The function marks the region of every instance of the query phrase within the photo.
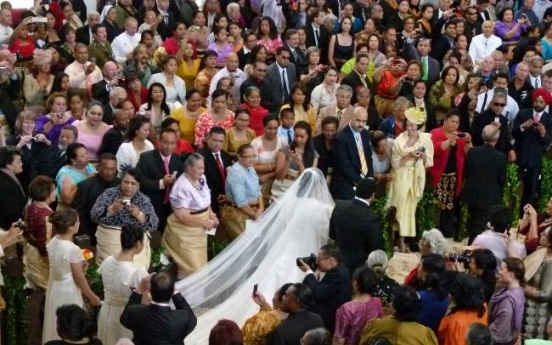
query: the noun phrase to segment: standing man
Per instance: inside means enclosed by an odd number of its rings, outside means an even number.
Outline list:
[[[341,201],[337,203],[332,213],[330,220],[330,238],[335,239],[335,243],[341,250],[343,254],[343,262],[351,274],[359,267],[365,265],[368,256],[372,251],[383,248],[382,222],[378,215],[371,208],[371,204],[373,200],[377,185],[374,179],[368,178],[360,181],[357,185],[355,192],[355,197],[351,200]]]
[[[524,187],[521,202],[522,207],[537,200],[537,192],[539,189],[539,180],[542,158],[552,141],[552,116],[544,110],[547,105],[552,103],[552,94],[547,90],[543,89],[539,89],[532,93],[533,108],[520,111],[514,122],[512,134],[515,140],[515,148]]]
[[[334,141],[334,171],[331,189],[332,196],[336,199],[347,200],[351,199],[355,196],[354,191],[356,184],[366,177],[373,177],[373,166],[369,135],[368,131],[365,128],[368,117],[367,110],[361,106],[354,109],[353,117],[349,123],[349,126],[338,132]]]
[[[197,324],[197,318],[185,298],[181,294],[174,291],[174,281],[168,273],[160,272],[142,279],[139,284],[133,291],[120,317],[121,324],[133,332],[133,341],[135,345],[176,344],[182,344],[185,338],[193,331]],[[144,294],[151,294],[152,304],[142,306],[141,301]],[[171,299],[174,305],[175,311],[170,307]]]
[[[249,63],[249,58],[251,51],[257,44],[258,40],[256,35],[254,31],[246,30],[242,34],[244,45],[237,53],[239,63],[239,67],[242,71],[245,67],[245,65]]]
[[[477,67],[481,66],[485,57],[490,56],[492,52],[496,50],[502,43],[502,39],[497,36],[493,34],[495,24],[491,21],[485,21],[482,25],[482,34],[473,37],[469,47],[469,55]]]
[[[79,234],[84,234],[90,236],[90,244],[96,246],[96,239],[95,235],[97,226],[91,219],[90,215],[90,211],[96,200],[106,189],[118,186],[121,182],[117,177],[117,163],[115,155],[110,153],[105,153],[100,156],[100,160],[98,166],[98,173],[91,177],[81,182],[77,186],[77,193],[72,206],[79,214],[80,225],[79,230]]]
[[[319,8],[313,8],[309,13],[309,19],[308,24],[304,28],[306,35],[306,47],[316,46],[320,51],[320,58],[323,63],[327,62],[327,49],[329,39],[329,35],[324,25],[325,23],[325,12]]]
[[[232,160],[230,155],[226,151],[222,150],[225,141],[226,133],[222,127],[215,126],[209,130],[208,137],[206,141],[206,145],[196,152],[200,154],[204,157],[206,181],[211,193],[211,207],[214,213],[218,214],[220,209],[220,205],[225,199],[225,187],[227,175],[227,170],[232,164]]]
[[[98,154],[109,153],[116,155],[117,152],[122,143],[123,143],[124,137],[128,128],[129,121],[133,114],[124,109],[118,109],[114,111],[113,122],[113,127],[108,130],[103,136],[102,141]]]
[[[285,34],[284,39],[285,37],[285,46],[290,50],[291,54],[291,61],[296,67],[297,71],[307,66],[307,62],[305,54],[298,48],[299,40],[299,35],[297,29],[288,29]]]
[[[508,95],[512,97],[516,102],[520,109],[530,109],[532,106],[531,98],[531,94],[535,88],[531,84],[528,80],[529,78],[530,66],[528,62],[520,61],[516,67],[514,76],[508,85]]]
[[[468,227],[469,231],[469,239],[468,244],[472,243],[476,237],[484,231],[486,225],[490,219],[490,211],[491,207],[501,203],[503,189],[506,183],[506,168],[507,160],[504,153],[497,151],[495,147],[500,136],[500,129],[492,125],[486,125],[483,130],[482,137],[484,144],[473,148],[468,151],[464,165],[463,180],[465,181],[462,192],[462,196],[468,207],[469,219]]]
[[[404,54],[406,61],[415,60],[419,62],[422,66],[422,74],[421,79],[426,81],[428,89],[438,80],[440,79],[440,72],[441,70],[440,63],[428,54],[431,52],[431,43],[429,39],[423,38],[417,40],[416,49],[414,49],[409,46],[405,47],[405,52]]]
[[[125,31],[113,39],[112,48],[116,61],[120,63],[126,60],[130,57],[133,51],[139,43],[141,38],[141,34],[137,33],[138,28],[138,24],[137,20],[133,17],[127,17],[124,21],[124,25]]]
[[[76,40],[78,43],[82,43],[86,45],[90,45],[94,39],[92,31],[92,28],[96,25],[100,24],[100,14],[95,11],[91,11],[88,15],[88,24],[81,27],[77,28],[76,33]]]
[[[75,61],[66,67],[64,72],[69,76],[69,83],[71,88],[80,89],[88,95],[89,91],[91,92],[92,85],[102,80],[103,76],[99,67],[94,63],[89,62],[88,47],[81,43],[77,43],[74,50]]]
[[[100,81],[92,85],[92,93],[93,99],[105,104],[109,103],[109,94],[112,89],[119,86],[118,71],[118,67],[116,63],[111,61],[105,63],[103,70],[103,76],[104,78]]]
[[[351,73],[347,74],[342,80],[341,85],[347,85],[351,87],[353,93],[352,96],[353,104],[356,100],[356,92],[355,90],[359,87],[365,87],[367,88],[370,83],[366,75],[370,61],[370,58],[366,55],[361,54],[356,56],[356,63]]]
[[[353,90],[350,86],[346,84],[342,84],[337,88],[336,95],[336,105],[329,105],[321,108],[317,120],[315,133],[319,135],[322,131],[322,120],[326,117],[331,116],[336,117],[339,121],[339,126],[338,130],[342,130],[343,128],[347,127],[351,119],[352,119],[355,108],[351,103],[353,95]]]
[[[268,67],[266,78],[268,85],[273,85],[273,90],[271,93],[270,102],[271,108],[267,109],[272,113],[277,111],[281,105],[289,102],[291,98],[290,92],[292,86],[297,82],[297,72],[294,64],[290,63],[291,53],[287,47],[280,47],[276,49],[276,61]]]
[[[108,40],[106,27],[102,24],[99,24],[92,27],[93,40],[88,48],[89,52],[89,58],[95,58],[98,67],[103,68],[107,61],[115,61],[113,51],[110,43]]]
[[[171,187],[184,170],[184,165],[180,156],[174,153],[177,143],[177,134],[172,128],[166,128],[161,130],[157,149],[141,154],[136,167],[142,174],[142,180],[140,184],[140,188],[143,193],[149,197],[159,220],[158,231],[164,232],[166,221],[172,210],[169,197]]]
[[[224,77],[230,77],[232,81],[233,85],[231,92],[231,96],[236,105],[242,103],[240,100],[240,90],[241,84],[245,81],[247,77],[245,73],[239,68],[239,62],[238,57],[236,53],[231,53],[227,55],[225,67],[218,71],[211,80],[209,92],[208,103],[210,106],[211,100],[210,95],[216,90],[218,82]]]

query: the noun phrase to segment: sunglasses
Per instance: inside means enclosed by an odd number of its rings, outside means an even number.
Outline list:
[[[499,107],[504,107],[507,105],[504,103],[493,102],[493,105]]]

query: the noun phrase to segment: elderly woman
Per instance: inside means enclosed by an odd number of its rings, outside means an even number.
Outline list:
[[[46,100],[52,89],[54,79],[54,75],[50,71],[52,56],[51,50],[47,50],[35,49],[33,53],[33,67],[30,75],[27,75],[24,80],[23,91],[27,107],[39,106],[42,108],[46,105]]]
[[[180,176],[171,189],[170,200],[173,212],[168,218],[166,228],[162,238],[162,245],[168,254],[177,264],[179,278],[184,278],[206,265],[208,261],[207,252],[207,232],[216,228],[219,222],[211,207],[211,194],[205,180],[205,167],[204,158],[200,155],[195,153],[188,156],[185,162],[185,173]]]
[[[378,338],[383,337],[387,339],[389,344],[396,345],[401,345],[405,344],[414,345],[437,345],[438,341],[433,331],[429,328],[418,323],[418,318],[421,312],[422,304],[418,294],[413,288],[406,286],[402,286],[395,289],[393,296],[393,304],[394,312],[392,316],[388,316],[370,321],[364,329],[361,335],[360,345],[367,345]]]
[[[90,165],[86,147],[80,143],[73,143],[68,145],[66,152],[67,160],[66,165],[62,167],[56,175],[57,195],[61,205],[68,206],[72,204],[77,192],[77,184],[92,176],[97,172],[95,168],[91,163]]]
[[[456,109],[452,109],[446,113],[443,125],[431,131],[431,139],[433,143],[434,157],[434,164],[429,171],[433,179],[433,186],[436,190],[438,202],[439,216],[439,228],[446,238],[452,238],[456,233],[456,229],[457,225],[455,220],[460,218],[459,213],[459,199],[462,183],[462,176],[465,158],[468,151],[472,146],[470,133],[458,133],[458,128],[460,121],[460,112]]]
[[[103,115],[103,104],[97,101],[93,101],[88,104],[85,118],[81,121],[78,120],[73,123],[78,130],[78,137],[77,141],[86,147],[89,159],[96,160],[99,158],[97,154],[101,144],[104,135],[110,127],[110,126],[102,121]]]
[[[155,149],[153,145],[148,139],[151,125],[149,119],[145,116],[137,115],[131,119],[128,125],[128,129],[125,142],[121,144],[117,152],[116,156],[118,164],[118,176],[121,177],[126,169],[136,167],[141,153]]]
[[[385,273],[388,266],[388,255],[382,250],[376,250],[369,254],[366,265],[376,273],[376,279],[372,295],[373,297],[377,297],[381,299],[382,306],[386,309],[391,307],[392,298],[394,290],[400,285],[398,282],[391,278]]]
[[[432,229],[423,232],[420,240],[418,244],[420,253],[422,257],[432,254],[437,254],[446,257],[448,250],[448,246],[446,238],[443,235],[438,229]],[[413,269],[412,269],[405,279],[404,284],[419,289],[421,285],[418,272],[420,268],[421,263]]]
[[[44,133],[53,144],[57,144],[61,130],[65,125],[69,125],[73,123],[75,119],[70,116],[67,112],[67,101],[66,96],[61,93],[52,93],[48,98],[46,105],[46,110],[47,114],[39,116],[36,120],[36,131]]]
[[[406,61],[400,58],[389,59],[387,63],[374,70],[373,75],[373,79],[377,85],[377,94],[374,98],[375,104],[379,115],[384,118],[390,116],[393,112],[393,105],[398,96],[403,78],[402,77],[405,73],[407,65]]]
[[[47,219],[53,212],[49,205],[53,203],[56,199],[55,186],[55,181],[49,177],[43,176],[37,176],[29,186],[29,197],[31,201],[25,209],[24,219],[26,226],[26,230],[23,234],[25,240],[23,261],[24,267],[25,286],[28,288],[40,288],[46,291],[48,284],[49,275],[48,254],[46,248],[46,244],[50,241],[52,234],[51,228],[48,223]]]
[[[146,277],[149,273],[143,268],[139,268],[133,261],[135,256],[140,254],[144,249],[144,229],[140,226],[136,224],[123,226],[120,233],[121,251],[107,258],[102,263],[98,270],[101,275],[106,298],[100,309],[98,321],[98,338],[105,344],[115,344],[119,338],[132,338],[132,332],[121,325],[119,319],[124,309],[125,301],[127,301],[132,292],[128,287],[137,287],[142,278]]]
[[[226,197],[229,203],[223,207],[221,211],[221,224],[226,236],[231,240],[235,240],[245,229],[247,219],[257,219],[262,213],[264,209],[263,199],[259,185],[259,179],[254,168],[256,159],[256,154],[254,148],[249,144],[243,144],[238,151],[239,160],[233,164],[228,174],[226,181]]]
[[[141,175],[138,170],[132,168],[125,171],[122,177],[121,186],[106,189],[96,201],[91,211],[91,217],[94,222],[99,224],[96,232],[97,244],[96,263],[100,265],[108,256],[116,254],[121,250],[120,232],[123,225],[129,225],[136,224],[149,231],[153,231],[157,229],[159,220],[148,197],[139,191]],[[149,242],[149,234],[145,233],[143,239],[143,244],[144,248],[139,254],[135,256],[133,261],[142,268],[148,269],[150,263],[151,253]]]
[[[391,156],[391,163],[393,170],[393,179],[390,184],[389,195],[389,205],[397,208],[395,223],[395,228],[398,228],[399,238],[399,246],[401,251],[406,251],[406,246],[404,240],[405,237],[416,237],[416,223],[415,216],[417,204],[422,197],[425,184],[426,168],[433,166],[433,154],[434,150],[430,134],[418,131],[424,122],[423,114],[416,108],[410,108],[405,111],[406,123],[406,131],[399,135],[394,141]]]

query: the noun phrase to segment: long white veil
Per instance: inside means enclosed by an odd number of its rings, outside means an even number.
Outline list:
[[[210,329],[221,319],[231,319],[241,326],[245,320],[256,312],[258,308],[251,298],[254,284],[258,284],[259,291],[269,300],[280,286],[288,282],[300,282],[304,275],[296,265],[296,258],[307,256],[312,252],[316,253],[321,246],[327,242],[329,226],[329,220],[334,203],[328,190],[325,178],[319,170],[310,168],[306,170],[281,198],[267,209],[259,219],[248,224],[245,231],[216,257],[203,268],[176,284],[176,288],[187,300],[198,317],[197,327],[185,340],[186,345],[207,345]]]

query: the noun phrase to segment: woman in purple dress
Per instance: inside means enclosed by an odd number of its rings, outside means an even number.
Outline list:
[[[372,297],[376,283],[376,273],[365,265],[355,270],[353,277],[353,286],[355,298],[351,301],[344,304],[336,311],[336,325],[334,335],[334,344],[345,345],[351,345],[358,344],[361,336],[361,333],[368,321],[383,316],[383,309],[380,298]]]

